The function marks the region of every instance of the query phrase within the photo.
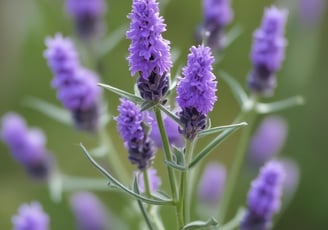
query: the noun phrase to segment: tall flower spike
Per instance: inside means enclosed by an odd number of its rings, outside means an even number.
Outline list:
[[[75,192],[70,198],[70,205],[75,217],[77,224],[79,230],[105,230],[109,229],[109,225],[108,220],[107,211],[101,202],[94,194],[87,192]]]
[[[119,115],[116,119],[118,125],[118,129],[121,136],[124,141],[125,147],[128,149],[129,155],[128,157],[132,164],[137,164],[138,168],[141,170],[145,169],[149,167],[154,156],[154,149],[153,142],[149,138],[144,128],[143,119],[144,115],[138,107],[132,102],[125,99],[121,99],[121,103],[119,107],[118,106]]]
[[[266,230],[271,228],[272,224],[272,219],[273,215],[279,211],[281,203],[281,198],[283,186],[284,171],[282,166],[279,162],[275,161],[268,162],[261,170],[260,174],[252,183],[251,188],[248,194],[248,207],[247,212],[244,217],[241,223],[241,230]]]
[[[101,95],[101,88],[97,86],[98,78],[95,73],[82,67],[79,62],[77,53],[73,44],[69,38],[65,38],[60,34],[56,34],[54,38],[47,38],[46,40],[47,50],[43,53],[48,62],[48,64],[54,74],[54,78],[51,85],[58,90],[57,97],[67,109],[71,111],[74,120],[77,127],[83,130],[94,131],[98,128],[99,108],[99,103]]]
[[[153,168],[150,168],[146,170],[148,175],[150,187],[150,190],[152,193],[158,191],[160,186],[162,182],[160,178],[157,174],[157,170]],[[143,172],[139,174],[138,179],[138,187],[140,192],[143,193],[145,192],[145,189],[143,176],[144,170]]]
[[[281,67],[284,56],[286,41],[284,37],[284,29],[286,21],[287,15],[287,11],[283,10],[280,10],[275,7],[272,7],[265,10],[265,13],[263,18],[261,27],[255,31],[253,45],[251,55],[253,65],[253,69],[248,78],[248,86],[254,93],[259,94],[264,96],[272,94],[272,92],[276,85],[276,79],[275,74]]]
[[[66,0],[66,7],[69,14],[75,20],[77,34],[82,38],[89,38],[94,37],[102,32],[103,28],[102,18],[106,10],[106,4],[104,0]]]
[[[9,113],[4,115],[2,119],[2,124],[1,137],[10,149],[13,156],[26,170],[31,176],[37,179],[47,179],[50,173],[53,161],[53,160],[46,149],[45,145],[46,143],[46,138],[41,130],[37,129],[28,129],[25,122],[23,118],[18,115],[14,113]]]
[[[220,51],[223,47],[224,29],[226,25],[230,23],[233,17],[233,13],[230,5],[229,0],[203,0],[203,23],[199,31],[200,35],[198,36],[201,38],[206,36],[206,42],[213,50]]]
[[[183,69],[183,77],[178,84],[177,89],[177,101],[182,110],[179,114],[180,119],[184,126],[182,127],[181,132],[189,139],[193,139],[199,131],[205,128],[206,124],[206,117],[209,112],[213,110],[214,104],[217,99],[216,94],[217,88],[216,90],[217,83],[215,75],[212,72],[212,65],[214,61],[214,57],[212,56],[210,48],[199,44],[198,48],[194,46],[190,48],[190,53],[188,56],[188,63]]]
[[[252,162],[258,165],[262,165],[268,160],[278,153],[284,144],[287,134],[287,125],[284,119],[280,117],[276,116],[269,116],[262,121],[250,142],[250,145],[248,150],[250,159]]]
[[[33,202],[29,205],[27,204],[23,204],[19,209],[17,215],[13,216],[12,220],[13,224],[13,229],[16,230],[48,230],[49,228],[49,219],[48,215],[44,212],[41,206],[38,202]]]
[[[165,40],[161,34],[167,29],[163,19],[159,14],[159,8],[158,3],[154,0],[133,0],[132,11],[128,17],[131,21],[130,28],[126,34],[127,38],[131,40],[129,51],[130,53],[128,58],[131,74],[131,75],[140,74],[137,84],[141,95],[145,100],[155,101],[157,102],[161,100],[168,90],[169,86],[168,74],[172,65],[170,53],[169,41]]]

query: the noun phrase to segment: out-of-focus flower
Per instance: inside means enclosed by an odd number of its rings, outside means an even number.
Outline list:
[[[48,215],[44,212],[41,206],[38,202],[33,202],[29,205],[30,204],[25,204],[21,205],[18,211],[18,215],[13,216],[12,220],[13,224],[13,229],[16,230],[48,230],[49,228],[49,219]]]
[[[146,170],[148,174],[150,189],[150,190],[152,193],[158,191],[161,184],[162,183],[160,178],[157,174],[157,173],[156,169],[152,168],[150,168]],[[146,192],[145,191],[144,181],[143,176],[144,171],[140,173],[138,177],[138,183],[139,191],[142,193]]]
[[[247,211],[241,223],[241,230],[263,230],[270,229],[272,225],[272,219],[273,215],[279,211],[281,204],[281,198],[283,187],[283,181],[285,173],[283,168],[281,164],[277,161],[271,161],[261,168],[259,176],[252,182],[250,190],[248,194]]]
[[[168,74],[172,65],[170,53],[169,41],[165,40],[162,36],[162,33],[167,29],[163,19],[159,14],[159,10],[158,3],[154,0],[133,0],[132,11],[128,17],[131,21],[130,28],[126,34],[127,38],[131,40],[131,43],[129,49],[129,55],[128,59],[131,73],[133,76],[137,73],[141,74],[137,84],[141,95],[144,99],[154,101],[160,101],[167,91],[168,89]]]
[[[188,63],[183,69],[183,76],[177,86],[177,101],[182,110],[179,114],[180,119],[184,126],[181,131],[188,139],[192,139],[196,136],[197,132],[205,128],[206,122],[206,117],[209,112],[213,110],[214,104],[217,100],[216,91],[217,82],[215,76],[212,72],[213,68],[212,65],[214,61],[210,48],[199,44],[198,48],[194,46],[190,48],[190,53],[188,56]]]
[[[109,230],[109,225],[108,218],[106,209],[98,198],[94,194],[87,192],[75,192],[70,198],[70,205],[75,217],[79,230]]]
[[[326,6],[326,1],[322,0],[299,0],[298,3],[298,15],[301,26],[304,27],[308,28],[310,26],[315,26],[319,25],[320,22],[324,15],[325,8]]]
[[[106,10],[106,2],[103,0],[66,0],[66,7],[69,14],[74,20],[76,25],[76,29],[78,34],[81,38],[89,38],[94,37],[102,33],[103,27],[103,23],[102,19],[104,14]]]
[[[2,121],[1,137],[3,141],[7,144],[11,151],[12,155],[26,170],[32,177],[39,179],[45,179],[49,176],[51,169],[53,161],[46,149],[46,138],[44,134],[41,130],[37,129],[28,129],[24,119],[18,115],[14,113],[8,113],[3,116]]]
[[[276,85],[276,79],[275,74],[281,67],[284,57],[286,42],[284,35],[285,25],[287,17],[287,10],[281,10],[275,7],[266,8],[260,28],[255,31],[251,57],[253,65],[253,69],[248,78],[248,85],[251,91],[264,96],[272,94],[272,92]]]
[[[149,167],[154,156],[154,148],[153,143],[148,136],[144,128],[143,123],[143,119],[144,115],[139,108],[132,102],[125,99],[121,99],[121,103],[118,108],[119,115],[116,119],[118,125],[118,129],[121,136],[124,141],[125,147],[128,149],[129,155],[128,157],[132,164],[137,164],[140,171]]]
[[[280,117],[276,116],[269,116],[264,119],[259,126],[257,130],[251,139],[248,151],[249,152],[250,160],[258,165],[262,165],[268,160],[277,154],[283,146],[286,139],[287,133],[287,125],[284,119]]]

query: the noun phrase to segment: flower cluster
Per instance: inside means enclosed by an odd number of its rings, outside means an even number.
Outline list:
[[[43,53],[48,62],[48,64],[54,74],[54,78],[51,85],[58,90],[57,96],[66,108],[72,112],[72,115],[77,127],[83,130],[93,131],[97,130],[99,113],[98,109],[99,105],[99,101],[101,94],[101,89],[97,86],[98,78],[96,74],[89,70],[81,66],[78,59],[78,55],[76,51],[73,43],[69,38],[65,38],[60,34],[56,34],[54,38],[47,38],[46,40],[47,50]]]

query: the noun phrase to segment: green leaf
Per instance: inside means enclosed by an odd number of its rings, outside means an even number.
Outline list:
[[[71,114],[66,110],[62,108],[57,106],[38,98],[32,97],[27,97],[23,102],[24,105],[34,109],[51,118],[57,121],[66,125],[72,125],[72,123]]]
[[[134,95],[123,90],[117,88],[110,85],[99,83],[98,84],[98,85],[118,95],[127,99],[136,103],[140,104],[144,103],[144,100],[141,98]]]
[[[184,167],[185,167],[185,156],[183,152],[183,150],[181,150],[175,147],[173,147],[173,153],[175,157],[176,164],[181,166]]]
[[[256,111],[261,114],[266,114],[275,112],[279,111],[296,106],[299,106],[304,104],[305,102],[303,97],[301,96],[296,96],[283,100],[271,103],[257,103],[256,106]]]
[[[223,126],[214,127],[212,128],[203,130],[198,133],[198,138],[199,138],[209,135],[219,132],[220,132],[229,128],[237,127],[242,126],[246,126],[247,124],[247,122],[240,122],[242,123],[229,125]]]
[[[235,127],[234,127],[226,129],[219,135],[215,138],[202,150],[198,153],[189,165],[188,169],[193,167],[200,161],[208,155],[209,155],[211,151],[221,144],[224,140],[234,132],[240,128],[242,126],[237,126]]]
[[[181,54],[181,53],[180,49],[176,48],[172,48],[171,51],[172,63],[174,64],[179,58]]]
[[[222,230],[232,230],[239,229],[240,222],[241,222],[244,216],[246,211],[245,208],[241,207],[238,211],[234,218],[226,224],[219,229]]]
[[[238,25],[237,25],[235,26],[231,29],[231,30],[227,32],[223,42],[223,46],[226,48],[230,46],[241,34],[243,31],[243,30],[242,26]]]
[[[156,103],[152,101],[145,101],[141,106],[141,111],[149,110],[150,109],[156,105],[158,103]]]
[[[228,85],[231,89],[234,96],[237,101],[242,108],[246,104],[248,104],[248,97],[246,93],[241,86],[235,79],[225,72],[221,71],[219,73],[221,77]]]
[[[183,166],[179,165],[174,162],[168,161],[169,160],[164,160],[165,165],[166,165],[171,168],[175,169],[179,171],[186,171],[186,168]]]
[[[215,229],[219,229],[218,227],[218,223],[216,219],[212,217],[207,221],[194,221],[186,225],[181,229],[184,230],[194,230],[199,229],[206,230]]]
[[[82,143],[81,142],[80,146],[88,159],[103,175],[109,179],[110,183],[114,184],[118,188],[122,191],[129,195],[146,203],[152,204],[155,205],[174,205],[172,200],[149,199],[141,195],[136,193],[122,184],[109,173],[101,166],[94,160]]]
[[[164,112],[164,113],[170,117],[177,123],[181,126],[182,126],[182,124],[178,116],[177,116],[166,108],[166,107],[160,104],[158,106],[160,110]]]

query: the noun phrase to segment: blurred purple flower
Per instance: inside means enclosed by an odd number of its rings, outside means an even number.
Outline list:
[[[287,11],[276,8],[277,7],[266,8],[262,22],[261,27],[256,30],[254,34],[254,38],[252,50],[251,54],[251,58],[253,63],[253,70],[249,75],[248,82],[249,88],[254,92],[265,96],[271,94],[276,85],[276,79],[275,74],[281,67],[282,62],[284,58],[285,49],[286,43],[284,36],[285,25],[287,17]]]
[[[281,164],[277,161],[270,161],[261,168],[259,176],[252,182],[250,190],[248,194],[248,206],[247,212],[244,218],[241,223],[241,230],[261,230],[270,229],[272,224],[272,216],[279,211],[281,204],[281,198],[283,186],[283,181],[285,173],[283,168]]]
[[[7,144],[10,149],[13,156],[19,163],[23,165],[27,172],[33,177],[39,179],[46,179],[49,175],[53,162],[45,146],[46,144],[46,138],[44,134],[41,130],[37,129],[28,129],[24,119],[18,115],[14,113],[8,113],[3,116],[2,120],[1,139]]]
[[[320,22],[324,15],[325,8],[327,3],[323,0],[299,0],[298,7],[298,13],[299,19],[301,26],[307,26],[305,27],[312,26],[317,26]]]
[[[129,155],[128,157],[132,164],[137,164],[140,171],[149,167],[154,156],[154,148],[153,143],[145,132],[143,125],[143,121],[144,115],[139,108],[132,102],[125,99],[121,99],[121,103],[118,108],[119,115],[116,119],[118,126],[118,130],[121,136],[124,141],[125,147],[128,149]]]
[[[263,165],[266,161],[270,159],[278,153],[279,153],[286,139],[287,133],[287,125],[284,119],[280,117],[276,116],[268,116],[262,121],[257,130],[251,139],[248,151],[251,160],[258,165]]]
[[[46,40],[47,50],[43,53],[48,62],[49,67],[51,68],[54,75],[54,78],[51,85],[58,90],[57,97],[67,109],[71,111],[72,115],[77,127],[83,130],[91,131],[95,131],[98,127],[99,112],[98,110],[101,93],[101,88],[97,86],[98,77],[95,73],[80,66],[77,53],[73,44],[69,38],[65,38],[60,34],[56,34],[54,38],[47,38]]]
[[[212,72],[213,68],[212,65],[214,62],[214,57],[212,56],[211,49],[200,44],[197,48],[194,46],[190,48],[190,53],[188,56],[187,66],[183,67],[183,76],[177,86],[177,101],[182,110],[179,114],[181,120],[184,125],[181,131],[188,139],[193,139],[198,131],[205,128],[207,114],[212,110],[217,99],[216,94],[217,88],[216,90],[217,83],[215,75]]]
[[[76,29],[79,36],[83,38],[89,38],[99,34],[102,32],[102,18],[106,10],[106,2],[103,0],[66,0],[66,7],[68,12],[71,17],[73,17],[76,25]]]
[[[26,204],[21,205],[18,211],[18,214],[12,217],[13,227],[14,230],[48,230],[49,228],[49,219],[48,215],[44,212],[41,206],[38,202],[32,202],[30,205]]]
[[[286,158],[279,158],[278,160],[284,169],[285,173],[285,177],[283,183],[284,195],[288,196],[287,198],[289,199],[293,197],[298,187],[299,182],[300,178],[300,170],[298,165],[294,160]]]
[[[87,192],[75,192],[70,198],[70,205],[75,217],[79,230],[108,230],[109,228],[108,218],[106,209],[98,198],[94,194]]]
[[[217,206],[224,189],[225,179],[226,181],[226,170],[224,166],[222,164],[218,163],[209,163],[206,167],[201,178],[198,189],[198,196],[199,200],[209,205]]]
[[[157,170],[153,168],[150,168],[146,170],[148,174],[150,187],[150,190],[152,193],[158,191],[161,184],[162,183],[160,178],[157,174]],[[139,190],[142,194],[143,193],[145,192],[145,188],[144,184],[143,175],[144,171],[140,173],[139,172],[138,179],[138,184]]]

